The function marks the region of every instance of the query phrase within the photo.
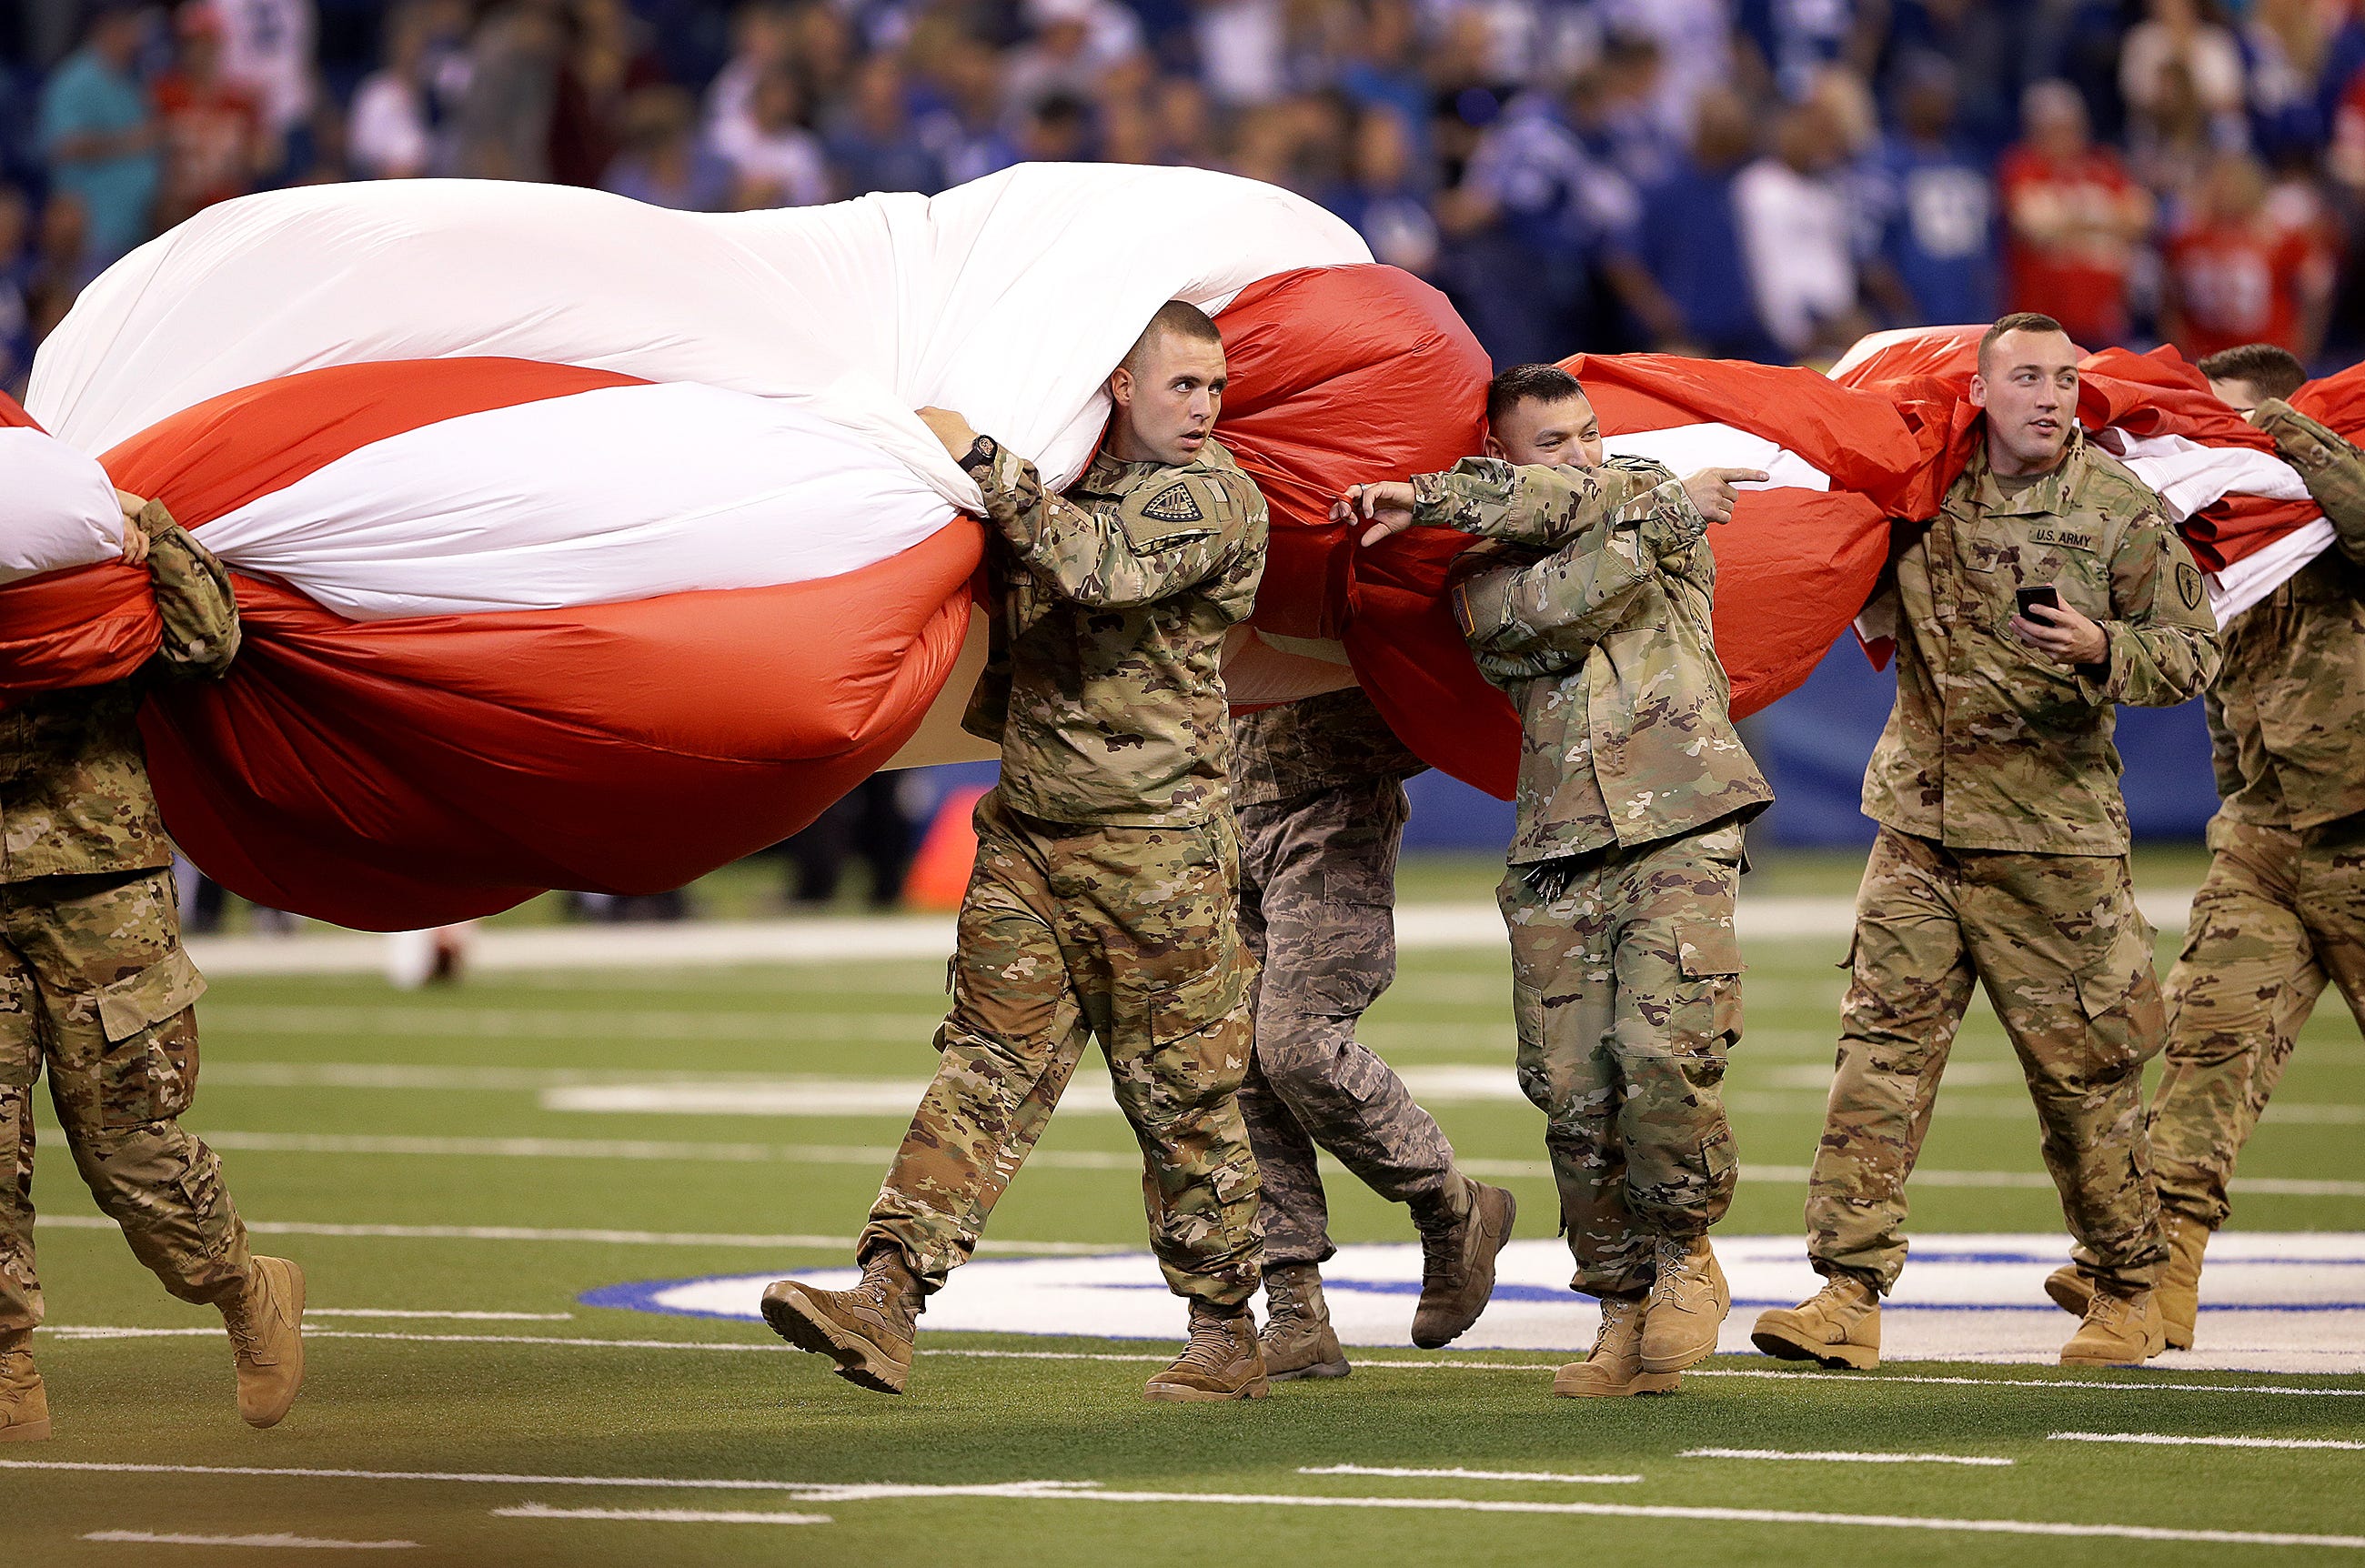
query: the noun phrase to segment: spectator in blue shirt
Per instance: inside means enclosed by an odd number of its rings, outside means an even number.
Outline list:
[[[39,139],[53,189],[78,197],[87,218],[87,265],[94,274],[147,239],[162,170],[158,128],[147,93],[131,68],[143,39],[141,14],[127,0],[105,0],[95,14],[84,45],[63,62],[50,81],[41,104]]]
[[[1631,252],[1663,296],[1664,317],[1647,324],[1664,345],[1718,357],[1781,361],[1786,359],[1759,319],[1733,202],[1733,181],[1755,152],[1755,136],[1749,108],[1737,91],[1720,87],[1702,94],[1696,105],[1694,142],[1666,182],[1643,192]]]
[[[841,192],[849,197],[879,191],[914,191],[932,195],[945,187],[942,165],[916,128],[910,109],[902,71],[893,55],[875,55],[858,71],[848,105],[825,132],[825,143],[842,175]]]
[[[1994,192],[1989,173],[1955,131],[1956,96],[1950,74],[1933,63],[1917,72],[1904,91],[1898,131],[1884,140],[1879,164],[1880,244],[1867,284],[1893,325],[1940,325],[1990,321],[1998,311]]]

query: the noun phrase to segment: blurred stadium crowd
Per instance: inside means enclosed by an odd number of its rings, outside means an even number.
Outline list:
[[[1206,164],[1292,186],[1353,222],[1377,254],[1446,288],[1499,363],[1643,347],[1812,363],[1877,326],[1986,320],[2003,308],[2050,312],[2087,346],[2173,341],[2190,355],[2255,339],[2346,360],[2365,339],[2365,19],[2356,0],[16,0],[0,9],[0,386],[20,387],[33,347],[107,262],[210,202],[277,185],[434,174],[568,182],[701,211],[816,203],[879,190],[936,190],[1026,159]]]

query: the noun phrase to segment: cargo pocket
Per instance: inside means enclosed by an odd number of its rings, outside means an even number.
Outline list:
[[[102,1125],[109,1129],[135,1126],[178,1116],[192,1103],[198,1070],[198,1041],[192,1006],[205,990],[205,981],[184,950],[176,948],[163,959],[98,991],[98,1015],[106,1044],[102,1068]]]
[[[1679,921],[1675,924],[1679,974],[1687,996],[1675,1015],[1670,1045],[1680,1055],[1721,1062],[1739,1039],[1742,1027],[1740,977],[1743,971],[1736,934],[1728,922]]]
[[[2138,1067],[2159,1052],[2165,1042],[2166,1022],[2162,993],[2153,964],[2154,932],[2148,922],[2130,910],[2126,921],[2109,944],[2102,958],[2073,976],[2080,1009],[2087,1019],[2099,1069],[2105,1073]]]
[[[1252,1028],[1245,1002],[1251,966],[1244,950],[1236,950],[1231,956],[1206,970],[1151,994],[1147,1000],[1150,1038],[1148,1066],[1155,1097],[1169,1111],[1201,1104],[1237,1091],[1244,1078],[1251,1050]]]

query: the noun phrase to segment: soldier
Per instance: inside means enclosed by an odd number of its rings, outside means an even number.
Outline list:
[[[2207,830],[2213,862],[2194,902],[2183,948],[2167,980],[2167,1070],[2150,1112],[2150,1137],[2169,1256],[2157,1288],[2168,1346],[2192,1347],[2204,1247],[2230,1213],[2225,1184],[2282,1071],[2301,1028],[2328,981],[2337,985],[2354,1014],[2365,1019],[2365,619],[2359,611],[2365,551],[2365,454],[2284,400],[2306,380],[2301,362],[2279,346],[2256,344],[2223,351],[2199,362],[2217,395],[2270,433],[2335,529],[2335,545],[2224,628],[2224,667],[2206,700],[2221,809]],[[2094,1259],[2084,1252],[2047,1282],[2048,1294],[2068,1310],[2082,1312],[2091,1295]]]
[[[2022,312],[2001,318],[1981,339],[1970,400],[1984,409],[1984,431],[1934,521],[1900,531],[1893,563],[1899,696],[1864,783],[1864,811],[1881,825],[1860,889],[1837,1062],[1806,1207],[1810,1260],[1828,1283],[1806,1304],[1761,1315],[1752,1338],[1766,1353],[1844,1368],[1878,1364],[1878,1304],[1904,1266],[1905,1183],[1924,1137],[1947,1054],[1975,980],[1983,983],[2018,1055],[2043,1126],[2042,1149],[2073,1236],[2096,1256],[2096,1290],[2063,1364],[2139,1364],[2162,1348],[2155,1285],[2164,1254],[2141,1104],[2141,1066],[2160,1048],[2163,1022],[2149,927],[2133,900],[2113,704],[2174,705],[2195,696],[2215,674],[2219,651],[2202,577],[2151,490],[2086,440],[2076,423],[2079,352],[2051,317]]]
[[[1516,1208],[1511,1193],[1461,1174],[1445,1135],[1385,1062],[1354,1038],[1355,1024],[1394,977],[1394,873],[1408,808],[1401,781],[1426,766],[1400,742],[1361,689],[1351,689],[1234,713],[1234,794],[1242,841],[1239,924],[1261,973],[1251,991],[1255,1056],[1239,1097],[1261,1178],[1268,1322],[1261,1340],[1269,1376],[1275,1381],[1345,1376],[1351,1369],[1328,1319],[1318,1267],[1333,1254],[1315,1148],[1326,1148],[1382,1197],[1409,1205],[1424,1247],[1423,1289],[1411,1330],[1415,1344],[1430,1350],[1450,1343],[1475,1321],[1492,1294],[1496,1256],[1508,1239]]]
[[[259,1428],[282,1419],[302,1382],[303,1273],[290,1261],[250,1255],[245,1230],[224,1187],[218,1156],[174,1120],[191,1103],[199,1066],[193,1005],[205,984],[180,945],[171,854],[150,785],[135,717],[142,696],[136,679],[25,698],[0,711],[0,1144],[14,1170],[0,1184],[0,1440],[46,1439],[50,1428],[45,1389],[27,1347],[44,1315],[33,1249],[31,1091],[44,1065],[69,1149],[100,1208],[119,1225],[133,1251],[177,1298],[219,1306],[232,1340],[240,1415]],[[158,503],[123,496],[125,562],[147,565],[163,629],[153,668],[168,677],[219,676],[237,652],[240,628],[227,573]]]
[[[1709,630],[1716,564],[1704,530],[1732,516],[1736,483],[1765,477],[1753,469],[1707,469],[1685,480],[1643,459],[1602,460],[1598,422],[1577,381],[1552,366],[1523,366],[1498,376],[1489,399],[1499,456],[1468,459],[1448,473],[1351,490],[1338,510],[1375,519],[1367,544],[1414,523],[1453,528],[1500,543],[1470,551],[1452,602],[1484,673],[1510,694],[1523,719],[1517,826],[1498,898],[1510,933],[1520,1084],[1547,1117],[1546,1140],[1576,1270],[1572,1288],[1601,1298],[1601,1330],[1590,1357],[1560,1369],[1553,1392],[1577,1397],[1674,1392],[1682,1370],[1713,1352],[1731,1296],[1705,1235],[1730,1205],[1737,1160],[1719,1088],[1740,1029],[1739,960],[1732,917],[1745,823],[1772,796],[1728,718],[1728,686]],[[1513,456],[1540,456],[1552,465],[1514,466]]]
[[[1170,1286],[1192,1304],[1189,1346],[1145,1391],[1153,1401],[1256,1398],[1269,1391],[1249,1303],[1259,1282],[1258,1177],[1236,1098],[1251,1053],[1247,959],[1235,916],[1239,847],[1227,796],[1229,727],[1218,662],[1224,632],[1249,614],[1264,560],[1268,516],[1255,487],[1212,435],[1227,378],[1222,340],[1211,319],[1186,303],[1161,307],[1108,384],[1115,412],[1106,446],[1066,498],[1044,493],[1034,465],[942,409],[921,413],[984,493],[999,605],[992,657],[970,709],[968,727],[1003,745],[1002,778],[977,807],[978,859],[958,918],[950,1013],[935,1040],[943,1058],[857,1244],[863,1281],[839,1293],[781,1280],[764,1294],[766,1320],[798,1347],[831,1356],[846,1380],[888,1394],[904,1389],[922,1303],[974,1249],[990,1210],[1040,1135],[1092,1034],[1107,1055],[1117,1097],[1143,1150],[1152,1245]]]

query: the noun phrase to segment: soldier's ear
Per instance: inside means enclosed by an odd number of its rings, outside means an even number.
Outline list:
[[[1111,375],[1106,385],[1106,389],[1113,402],[1121,409],[1129,407],[1135,389],[1135,378],[1129,367],[1121,364]]]
[[[1975,373],[1969,383],[1968,400],[1973,407],[1986,408],[1988,400],[1988,387],[1983,375]]]
[[[1482,447],[1482,455],[1495,459],[1508,461],[1508,450],[1491,432],[1483,439]]]

